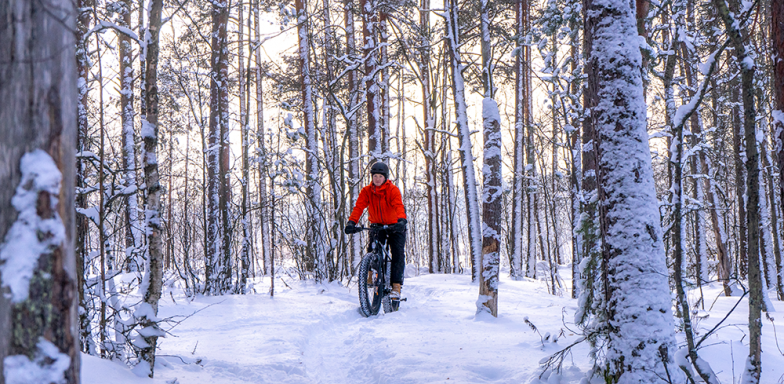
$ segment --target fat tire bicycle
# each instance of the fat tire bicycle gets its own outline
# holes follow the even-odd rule
[[[356,227],[357,230],[366,230],[370,232],[371,241],[370,244],[370,251],[362,257],[358,271],[358,278],[360,313],[365,317],[373,316],[378,314],[382,305],[385,313],[390,313],[397,309],[393,307],[389,296],[391,289],[390,275],[391,269],[391,256],[387,246],[386,242],[381,242],[378,238],[378,232],[385,230],[389,230],[391,226],[385,225],[372,225],[369,227]]]

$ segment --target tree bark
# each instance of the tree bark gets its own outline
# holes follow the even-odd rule
[[[362,13],[363,29],[363,42],[362,47],[364,56],[366,104],[367,110],[367,126],[368,152],[370,156],[369,166],[380,159],[382,151],[382,129],[380,103],[380,88],[377,80],[378,60],[377,34],[376,29],[378,23],[377,0],[360,0],[360,5]]]
[[[88,149],[87,142],[89,128],[88,113],[87,109],[89,101],[89,54],[85,39],[91,23],[91,11],[78,12],[76,38],[76,62],[78,77],[78,87],[76,149],[80,153]],[[90,320],[88,310],[88,304],[85,300],[85,275],[84,270],[87,257],[87,249],[88,219],[86,215],[77,214],[75,218],[76,226],[76,239],[75,246],[77,289],[79,296],[79,323],[81,352],[94,354],[93,344],[90,334]],[[84,169],[82,161],[77,159],[76,166],[76,184],[78,191],[75,197],[75,206],[77,210],[86,208],[87,194],[81,189],[86,187]],[[94,5],[94,0],[77,0],[76,9],[91,9]]]
[[[764,305],[762,281],[760,262],[760,227],[759,154],[757,144],[756,113],[754,101],[754,86],[755,66],[746,45],[747,38],[743,36],[738,22],[730,11],[725,0],[712,0],[715,6],[728,34],[731,44],[735,50],[735,55],[741,74],[741,96],[743,108],[743,127],[746,146],[745,150],[746,156],[745,168],[746,172],[747,216],[746,224],[748,233],[748,264],[749,300],[749,354],[746,371],[744,375],[744,381],[750,383],[758,383],[761,375],[761,312]]]
[[[773,89],[775,97],[775,109],[773,112],[773,123],[774,131],[772,137],[775,141],[779,171],[779,199],[782,211],[784,208],[784,0],[771,0],[771,28],[773,68]],[[778,271],[778,286],[782,286],[782,272]],[[777,266],[781,267],[781,262],[777,260]],[[784,300],[784,296],[779,299]],[[784,215],[781,216],[784,220]]]
[[[492,66],[489,8],[488,0],[482,0],[480,13],[482,64],[482,79],[484,94],[482,109],[484,136],[484,156],[483,179],[484,186],[482,195],[483,209],[483,218],[482,261],[480,270],[479,283],[480,288],[477,303],[478,312],[487,311],[496,318],[498,313],[498,286],[500,259],[501,227],[501,216],[502,212],[501,201],[502,194],[501,171],[501,142],[500,115],[497,104],[493,99],[495,91],[492,80]]]
[[[141,245],[141,234],[139,229],[138,206],[136,193],[137,187],[137,168],[135,146],[134,121],[134,83],[132,39],[126,34],[118,31],[120,72],[122,140],[123,166],[126,192],[131,194],[124,196],[125,204],[125,262],[132,271],[137,271],[139,263],[144,261],[137,258],[139,254],[138,250]],[[132,4],[130,0],[123,0],[120,4],[120,12],[117,25],[130,29]]]
[[[446,42],[449,50],[450,70],[452,77],[452,85],[458,134],[460,146],[460,159],[463,172],[463,185],[465,198],[468,232],[469,249],[472,260],[472,281],[476,281],[479,277],[482,256],[481,239],[481,226],[479,212],[476,180],[474,166],[474,159],[471,149],[471,141],[466,109],[464,80],[462,72],[464,68],[459,51],[460,46],[458,20],[458,0],[451,0],[447,4],[448,8],[445,14],[446,20]]]
[[[525,148],[525,107],[528,96],[525,84],[526,69],[528,65],[524,52],[524,36],[527,31],[525,22],[527,13],[527,0],[516,0],[514,5],[515,9],[516,19],[515,77],[515,108],[514,143],[512,217],[510,240],[512,244],[511,253],[510,274],[513,279],[522,279],[526,274],[523,264],[523,217],[525,174],[525,162],[524,158]]]
[[[149,366],[148,376],[152,378],[154,374],[155,356],[158,336],[163,334],[158,328],[157,322],[158,302],[162,294],[163,254],[161,207],[161,197],[162,189],[159,176],[157,155],[159,130],[158,124],[159,102],[157,83],[157,72],[159,49],[159,40],[163,0],[152,0],[149,9],[149,24],[146,45],[145,108],[142,112],[142,135],[144,146],[143,164],[147,189],[147,199],[145,213],[145,231],[147,235],[148,255],[143,282],[140,290],[143,294],[143,301],[136,313],[141,313],[140,323],[143,327],[156,329],[143,338],[147,345],[141,349],[141,357]],[[145,306],[149,306],[152,312],[148,312]]]
[[[357,70],[352,70],[348,72],[348,79],[349,109],[351,112],[346,122],[346,127],[349,143],[348,175],[349,189],[349,200],[352,205],[357,201],[360,189],[360,166],[359,157],[360,153],[356,106],[360,104],[359,87],[359,83],[357,79]],[[357,49],[355,39],[354,8],[354,2],[351,0],[345,0],[344,5],[344,20],[346,32],[346,54],[350,57],[357,54]],[[352,275],[354,271],[358,266],[362,256],[362,247],[359,236],[350,236],[350,247]]]
[[[205,257],[205,294],[215,295],[224,292],[224,279],[231,265],[225,265],[225,259],[229,255],[224,255],[225,249],[223,242],[227,229],[223,219],[228,214],[227,209],[226,193],[224,187],[228,174],[227,164],[224,164],[224,143],[227,139],[228,107],[227,88],[228,84],[228,65],[227,28],[229,12],[228,0],[213,1],[212,12],[212,38],[211,42],[212,50],[211,55],[209,137],[207,173],[208,184],[207,211],[207,253]]]
[[[305,0],[295,0],[295,7],[297,11],[298,50],[301,73],[301,93],[303,109],[303,125],[305,129],[306,145],[306,184],[308,223],[307,237],[308,261],[313,263],[312,269],[318,282],[328,278],[328,272],[325,255],[321,238],[321,231],[325,228],[322,222],[321,201],[320,167],[318,160],[318,134],[315,122],[313,99],[312,76],[310,70],[308,20]]]
[[[0,153],[3,159],[0,174],[5,185],[0,190],[0,278],[2,285],[0,299],[0,370],[3,382],[22,382],[29,373],[29,364],[35,364],[42,373],[69,383],[80,383],[80,357],[78,343],[76,263],[74,249],[75,224],[74,217],[75,158],[77,121],[83,122],[83,110],[76,111],[79,97],[77,79],[75,34],[77,13],[73,1],[52,0],[46,3],[17,0],[0,2],[0,19],[11,22],[0,29],[0,116]]]
[[[646,126],[646,108],[640,71],[642,59],[638,45],[618,43],[635,39],[637,35],[633,5],[627,2],[606,2],[586,0],[586,30],[591,46],[588,67],[592,68],[588,77],[589,89],[595,90],[596,104],[592,104],[591,119],[595,127],[598,152],[599,212],[602,241],[602,269],[607,318],[603,325],[608,333],[606,358],[608,363],[604,377],[607,383],[655,383],[667,376],[666,366],[672,362],[671,352],[675,347],[675,342],[664,250]],[[643,326],[646,332],[635,332]]]
[[[267,186],[268,176],[268,169],[269,163],[265,146],[265,130],[264,119],[263,84],[264,74],[262,56],[261,58],[262,50],[257,47],[255,51],[256,77],[256,95],[257,129],[256,135],[257,147],[257,158],[259,178],[259,203],[260,207],[259,216],[261,235],[261,254],[263,262],[263,273],[267,275],[271,261],[272,247],[270,225],[270,213],[269,190]],[[261,38],[260,15],[260,1],[256,0],[254,7],[254,16],[255,44],[259,44]]]

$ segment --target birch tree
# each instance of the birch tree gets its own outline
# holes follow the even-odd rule
[[[458,0],[448,0],[445,14],[446,24],[446,43],[448,47],[452,90],[454,101],[455,118],[458,132],[460,158],[463,177],[463,184],[466,208],[466,218],[468,225],[468,238],[470,254],[472,262],[472,281],[479,279],[482,258],[481,253],[481,229],[473,154],[471,150],[471,136],[468,124],[465,96],[465,84],[463,74],[464,66],[459,49],[461,45],[458,19]]]
[[[320,232],[324,227],[322,222],[321,201],[320,167],[318,159],[318,142],[314,107],[312,78],[309,53],[310,47],[308,29],[308,18],[305,0],[295,0],[297,18],[298,48],[298,57],[300,66],[303,124],[305,130],[306,148],[306,191],[308,228],[307,232],[308,258],[314,265],[315,278],[319,281],[328,277],[326,258],[321,240]]]
[[[147,29],[146,42],[145,108],[142,112],[142,136],[144,144],[143,164],[147,189],[147,199],[145,209],[145,232],[147,236],[147,259],[145,267],[145,274],[140,290],[143,294],[143,302],[133,313],[143,328],[138,331],[144,340],[144,344],[141,350],[141,362],[149,377],[153,378],[157,343],[157,338],[166,334],[157,325],[158,302],[161,296],[163,279],[163,246],[162,239],[163,225],[161,215],[161,198],[162,188],[159,175],[157,155],[159,131],[159,118],[158,74],[159,38],[160,34],[163,0],[152,0],[149,9],[149,25]]]
[[[121,102],[122,139],[123,165],[125,172],[125,218],[126,224],[125,247],[125,258],[131,270],[137,271],[140,262],[137,258],[141,244],[141,233],[139,229],[138,204],[136,195],[137,185],[137,171],[134,126],[134,80],[132,38],[125,31],[131,31],[131,17],[132,5],[130,0],[124,0],[115,4],[118,9],[117,25],[124,30],[117,32],[119,43],[119,51]]]
[[[0,29],[0,115],[0,151],[4,158],[0,176],[5,182],[0,191],[0,279],[3,293],[0,297],[0,322],[4,331],[0,343],[0,382],[17,383],[26,381],[80,383],[80,359],[77,329],[77,284],[74,244],[74,213],[75,159],[77,120],[81,121],[83,110],[76,111],[78,102],[75,39],[77,12],[73,1],[52,0],[46,3],[18,0],[0,1],[0,20],[10,22]]]

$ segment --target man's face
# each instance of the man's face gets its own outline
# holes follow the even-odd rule
[[[381,174],[373,174],[372,177],[372,181],[375,186],[381,186],[385,181],[385,177]]]

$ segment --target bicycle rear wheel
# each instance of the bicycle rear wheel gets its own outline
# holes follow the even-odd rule
[[[358,279],[360,311],[364,318],[378,314],[380,308],[382,303],[383,285],[383,276],[380,272],[380,257],[374,253],[368,253],[362,258],[358,274]]]

